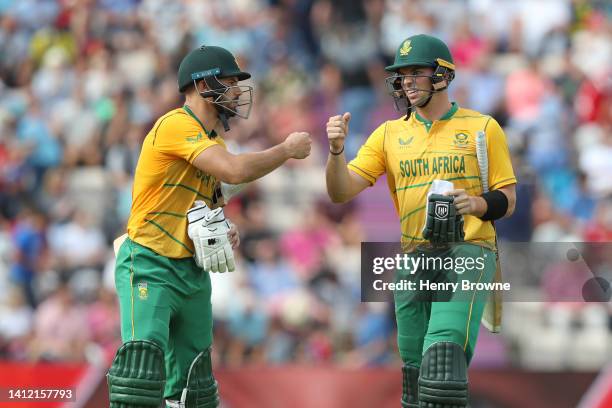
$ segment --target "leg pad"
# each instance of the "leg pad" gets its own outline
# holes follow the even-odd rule
[[[110,408],[127,408],[158,407],[162,404],[165,382],[165,366],[163,349],[153,342],[144,340],[126,342],[119,348],[107,375],[109,394]]]
[[[406,364],[402,367],[403,379],[403,387],[402,398],[401,402],[402,408],[419,408],[418,395],[418,388],[419,368],[408,364]]]
[[[460,345],[452,342],[436,342],[424,353],[419,380],[419,399],[421,408],[460,408],[467,407],[468,401],[468,391],[467,364],[465,354]]]
[[[185,408],[216,408],[219,403],[219,398],[218,394],[217,383],[212,373],[211,348],[209,348],[197,355],[193,361],[188,372],[187,385],[182,394],[181,401],[185,404]]]

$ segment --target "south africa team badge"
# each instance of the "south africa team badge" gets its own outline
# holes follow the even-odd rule
[[[140,299],[142,300],[146,300],[148,297],[148,290],[147,283],[145,282],[140,282],[142,283],[138,283],[138,294]]]
[[[469,131],[456,131],[455,134],[453,143],[456,147],[463,148],[468,146]]]

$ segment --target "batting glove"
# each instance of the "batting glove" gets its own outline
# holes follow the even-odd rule
[[[196,264],[202,268],[207,272],[231,272],[235,270],[235,265],[234,256],[228,234],[231,227],[229,221],[225,218],[222,207],[211,211],[204,202],[196,202],[193,208],[189,210],[187,214],[188,222],[188,235],[194,243]]]
[[[435,245],[444,245],[455,242],[462,242],[464,239],[463,218],[456,210],[453,197],[439,194],[431,194],[428,196],[426,222],[423,231],[423,237]]]

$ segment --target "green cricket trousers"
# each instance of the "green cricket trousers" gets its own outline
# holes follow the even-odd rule
[[[421,267],[412,274],[410,270],[399,270],[396,278],[415,282],[415,291],[394,291],[395,308],[398,330],[398,347],[403,363],[420,367],[423,354],[435,342],[453,342],[459,344],[465,352],[468,364],[472,358],[478,335],[480,322],[489,293],[475,290],[454,290],[438,291],[418,290],[422,280],[436,283],[455,282],[461,287],[464,281],[486,283],[493,281],[496,269],[496,254],[490,249],[472,243],[459,243],[445,249],[428,249],[419,247],[408,256],[422,258],[420,262],[429,262],[426,267]],[[442,261],[425,261],[437,258]]]
[[[210,276],[197,266],[193,258],[173,259],[163,256],[127,238],[118,251],[115,273],[115,282],[120,306],[121,324],[121,334],[123,342],[134,340],[149,340],[155,342],[165,351],[166,383],[164,397],[168,399],[180,399],[181,392],[185,386],[190,365],[197,355],[212,345],[212,313]]]

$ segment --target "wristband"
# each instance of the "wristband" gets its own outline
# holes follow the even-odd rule
[[[345,146],[343,145],[341,150],[340,151],[336,153],[331,150],[331,147],[329,151],[330,153],[331,154],[335,156],[342,154],[344,152]]]
[[[505,216],[507,212],[508,208],[508,200],[505,194],[499,190],[495,190],[482,194],[481,197],[487,202],[487,210],[483,216],[479,218],[485,221],[491,221],[499,219]]]

